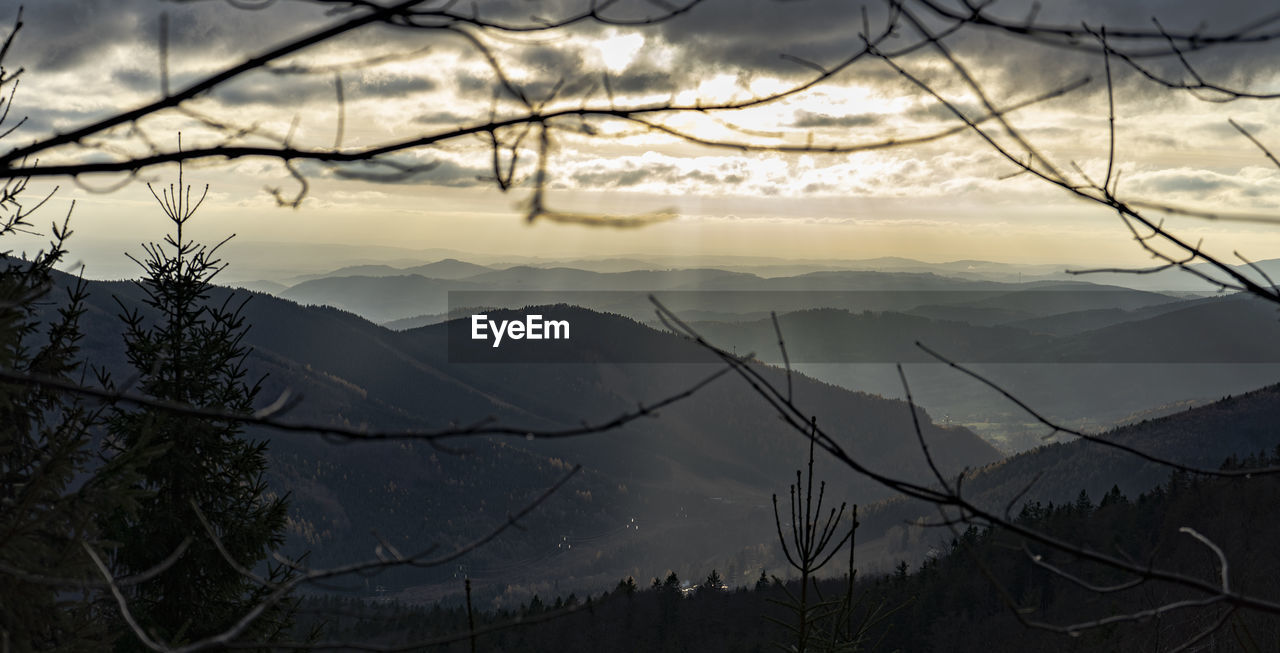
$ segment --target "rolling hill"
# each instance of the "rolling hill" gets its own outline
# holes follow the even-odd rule
[[[463,574],[522,593],[555,581],[569,587],[596,587],[676,561],[725,565],[734,558],[768,556],[774,536],[769,496],[786,486],[803,457],[803,439],[778,422],[742,381],[731,377],[714,382],[691,399],[606,434],[574,439],[460,438],[437,447],[414,441],[353,442],[305,434],[253,431],[271,442],[271,485],[291,495],[290,542],[293,551],[310,550],[312,565],[333,564],[371,556],[380,539],[404,550],[457,545],[484,534],[578,462],[586,470],[524,526],[452,567],[409,571],[380,578],[379,583],[398,589],[414,588],[415,596],[455,590],[454,575]],[[624,317],[570,307],[576,332],[598,336],[579,338],[558,362],[540,364],[450,363],[446,324],[396,333],[337,309],[303,306],[267,295],[252,295],[243,312],[251,328],[244,341],[255,349],[247,362],[251,377],[266,374],[262,400],[268,403],[287,391],[304,398],[288,419],[392,431],[443,427],[491,419],[532,429],[564,428],[613,416],[659,400],[703,378],[711,366],[694,363],[666,365],[613,363],[621,353],[641,347],[695,361],[697,346]],[[923,479],[928,472],[916,452],[909,411],[901,402],[849,391],[798,375],[793,380],[798,402],[838,427],[848,446],[871,464]],[[119,303],[146,312],[132,283],[92,283],[84,349],[88,358],[127,379],[120,344]],[[954,471],[995,461],[1000,454],[967,429],[938,427],[921,411],[927,438]],[[862,503],[887,496],[885,489],[842,474],[831,478],[828,492]],[[761,368],[766,377],[785,385],[781,369]],[[219,290],[209,301],[224,302],[229,291]]]
[[[1061,504],[1073,502],[1082,490],[1096,500],[1117,486],[1124,495],[1135,496],[1167,481],[1172,469],[1116,449],[1077,439],[1044,445],[977,470],[964,479],[964,496],[986,509],[1002,511],[1009,507],[1015,515],[1023,503],[1034,502]],[[1116,428],[1099,436],[1137,449],[1157,457],[1193,467],[1216,469],[1227,459],[1262,453],[1264,458],[1280,452],[1280,436],[1274,426],[1280,418],[1280,385],[1273,385],[1162,417]],[[889,540],[910,541],[914,538],[901,536],[901,525],[921,518],[932,519],[938,517],[934,507],[910,500],[895,499],[869,509],[862,520],[870,533],[890,532]],[[920,554],[933,543],[926,537],[917,540],[923,548],[912,551],[896,547],[895,555]],[[873,547],[884,545],[883,541],[867,545]],[[913,537],[923,537],[918,530]]]

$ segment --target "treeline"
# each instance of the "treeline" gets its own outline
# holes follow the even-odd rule
[[[970,527],[958,533],[939,527],[936,554],[914,570],[902,562],[893,573],[855,582],[855,606],[846,617],[865,634],[860,646],[841,650],[999,652],[1108,650],[1164,651],[1191,640],[1226,615],[1226,606],[1193,607],[1095,628],[1079,628],[1074,635],[1048,631],[1019,621],[1065,626],[1146,610],[1180,600],[1207,598],[1202,594],[1164,582],[1148,581],[1120,591],[1097,593],[1065,576],[1097,586],[1123,585],[1134,577],[1026,541],[1007,532]],[[1262,598],[1280,600],[1280,562],[1271,543],[1280,538],[1280,477],[1198,478],[1177,471],[1155,488],[1130,499],[1115,486],[1096,501],[1083,490],[1072,503],[1025,503],[1014,522],[1077,546],[1198,577],[1216,585],[1221,570],[1214,552],[1179,529],[1188,527],[1211,538],[1225,553],[1232,589]],[[645,583],[624,582],[599,596],[536,597],[517,610],[474,611],[477,651],[766,651],[791,646],[786,629],[774,621],[790,618],[784,606],[798,591],[794,581],[785,587],[765,576],[753,585],[719,589],[700,577],[691,591],[672,573]],[[454,641],[423,648],[432,651],[470,651],[467,605],[437,605],[429,608],[329,597],[305,601],[298,627],[324,626],[320,640],[408,643],[454,637]],[[1224,627],[1199,642],[1212,651],[1280,651],[1280,618],[1238,610],[1225,617]],[[1225,467],[1256,468],[1280,464],[1280,449],[1225,461]],[[817,595],[836,598],[846,590],[843,579],[826,579],[815,584]],[[828,650],[817,640],[809,650]]]

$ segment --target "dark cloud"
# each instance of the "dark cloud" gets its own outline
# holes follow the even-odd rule
[[[154,54],[158,42],[161,14],[167,14],[170,53],[175,59],[186,56],[243,56],[247,53],[263,50],[266,46],[302,34],[324,21],[323,7],[297,3],[277,3],[261,11],[238,11],[221,2],[196,2],[172,3],[153,0],[48,0],[22,3],[12,0],[0,0],[0,21],[7,21],[19,4],[24,4],[24,28],[11,53],[14,61],[34,71],[66,71],[88,64],[120,47],[134,48],[141,47],[152,54],[146,60],[133,62],[133,66],[159,66]]]
[[[296,76],[283,77],[269,76],[257,76],[236,81],[219,88],[214,95],[221,103],[233,106],[253,105],[257,104],[278,105],[292,104],[296,106],[322,98],[336,102],[336,91],[332,79]]]
[[[443,125],[452,126],[471,123],[476,120],[476,116],[459,114],[449,111],[441,111],[427,114],[423,114],[413,118],[413,122],[418,124],[433,125]]]
[[[939,102],[926,100],[926,104],[917,105],[903,112],[906,117],[912,120],[920,122],[953,122],[957,120],[955,113],[947,106]],[[986,113],[976,104],[956,101],[951,101],[951,106],[958,110],[968,118],[975,119]]]
[[[327,166],[311,163],[303,168],[304,175],[403,185],[433,185],[449,187],[471,187],[493,184],[488,178],[492,176],[492,170],[488,168],[463,165],[445,158],[428,164],[405,157],[385,159],[406,168],[418,166],[417,170],[406,174],[386,165],[354,164],[338,166]]]
[[[16,98],[14,110],[6,119],[0,128],[1,132],[21,122],[21,126],[15,132],[13,139],[19,141],[28,136],[33,137],[45,136],[53,132],[66,129],[106,117],[109,113],[104,109],[83,111],[44,106],[32,107],[23,100],[21,92]]]
[[[1155,190],[1165,192],[1187,192],[1202,193],[1222,190],[1235,184],[1228,184],[1226,180],[1194,175],[1178,175],[1160,179],[1149,184]]]
[[[200,57],[231,63],[342,17],[325,16],[325,3],[278,2],[261,11],[242,11],[218,1],[164,3],[153,0],[46,0],[27,3],[24,30],[6,64],[26,66],[33,73],[71,70],[110,59],[123,48],[135,56],[110,75],[119,86],[139,93],[158,88],[156,49],[160,12],[167,13],[173,60]],[[674,20],[634,29],[648,40],[629,70],[609,77],[614,93],[629,95],[669,94],[690,87],[710,75],[769,76],[798,81],[813,76],[813,69],[781,55],[792,55],[830,67],[861,47],[862,4],[839,0],[707,0]],[[1035,95],[1089,74],[1096,82],[1073,101],[1095,100],[1103,93],[1101,57],[1038,44],[1000,32],[969,27],[946,40],[1001,104]],[[1151,16],[1156,16],[1170,29],[1216,33],[1245,23],[1272,9],[1250,0],[1134,0],[1043,3],[1037,21],[1074,27],[1084,23],[1112,28],[1152,29]],[[541,99],[559,82],[563,96],[574,97],[594,88],[595,98],[603,97],[601,71],[592,69],[579,37],[599,35],[606,27],[585,22],[554,34],[558,38],[502,43],[533,77],[522,85],[531,98]],[[1190,54],[1190,60],[1208,79],[1249,89],[1271,78],[1280,42],[1246,47],[1222,47]],[[285,78],[256,74],[229,85],[217,95],[231,104],[294,104],[333,98],[331,79]],[[327,50],[356,60],[366,51],[402,46],[406,51],[430,45],[434,52],[470,47],[454,34],[374,26],[343,38]],[[591,7],[591,0],[483,0],[474,4],[482,19],[527,24],[536,16],[553,20]],[[384,98],[438,90],[443,77],[405,76],[343,79],[349,97]],[[1171,103],[1170,95],[1118,61],[1113,60],[1118,102]],[[918,94],[882,62],[870,58],[831,83],[856,82]],[[953,72],[936,66],[936,55],[926,49],[900,58],[899,63],[955,96],[961,89]],[[797,117],[796,127],[873,126],[870,116],[823,116]],[[452,79],[462,93],[488,97],[496,86],[493,76],[464,73]],[[608,9],[609,15],[624,19],[656,14],[659,6],[648,0],[623,0]],[[1026,20],[1033,0],[1002,0],[989,10],[1012,21]],[[1188,77],[1174,57],[1141,60],[1157,73],[1178,80]],[[917,119],[953,120],[947,110],[935,105],[911,116]],[[914,41],[912,29],[904,27],[885,47],[898,49]],[[883,24],[883,3],[867,3],[873,30]],[[0,24],[17,12],[18,0],[0,0]],[[919,5],[909,5],[936,30],[944,25]],[[1115,46],[1148,48],[1152,45],[1115,41]]]
[[[523,50],[520,59],[522,65],[539,71],[555,75],[565,75],[583,70],[583,60],[580,52],[566,48],[548,47],[538,47]]]
[[[1206,122],[1197,126],[1196,130],[1216,137],[1235,138],[1243,138],[1239,131],[1229,123],[1227,118],[1223,116],[1221,120]],[[1266,130],[1268,125],[1254,121],[1235,118],[1235,122],[1250,133],[1256,135]]]
[[[112,81],[116,84],[134,92],[148,91],[158,91],[160,87],[159,75],[154,71],[149,71],[138,69],[123,68],[112,72]]]
[[[618,171],[606,171],[598,170],[577,172],[573,176],[574,181],[583,186],[595,188],[614,187],[631,187],[646,181],[652,181],[665,177],[664,172],[668,173],[674,169],[669,166],[654,166],[653,169],[630,169]]]
[[[458,86],[459,90],[468,95],[480,93],[487,95],[491,94],[497,87],[497,81],[492,75],[480,75],[469,72],[462,72],[454,77],[455,82]]]
[[[609,87],[615,94],[632,95],[671,94],[678,91],[678,80],[672,76],[671,71],[662,70],[643,64],[630,67],[622,73],[609,75]]]
[[[812,112],[805,110],[799,110],[790,126],[798,128],[832,128],[869,127],[881,125],[885,120],[885,116],[878,114],[871,114],[867,113],[838,116]]]
[[[255,74],[229,83],[215,92],[215,97],[225,104],[236,106],[259,104],[295,106],[314,101],[336,102],[336,87],[333,77],[322,75],[285,75]],[[343,78],[343,97],[348,102],[364,99],[391,99],[434,90],[439,86],[431,78],[400,75],[367,75]]]
[[[669,185],[692,181],[704,184],[723,186],[741,184],[747,180],[741,173],[699,169],[686,170],[670,164],[662,163],[651,163],[640,166],[630,162],[622,169],[592,169],[578,171],[572,175],[573,181],[581,186],[595,188],[629,188],[645,183]]]
[[[1145,193],[1164,194],[1193,194],[1199,196],[1209,195],[1226,191],[1243,189],[1243,185],[1235,179],[1217,175],[1207,171],[1171,171],[1143,178],[1134,184],[1135,189]]]

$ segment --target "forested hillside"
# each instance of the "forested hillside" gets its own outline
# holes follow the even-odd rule
[[[702,388],[694,397],[610,432],[572,439],[464,438],[442,441],[440,448],[414,441],[365,442],[255,429],[252,434],[270,440],[270,481],[277,492],[290,494],[290,540],[293,551],[308,551],[314,564],[335,564],[370,555],[383,541],[407,552],[457,545],[484,534],[578,463],[585,471],[521,530],[488,545],[453,566],[383,576],[376,583],[424,600],[458,588],[453,578],[470,575],[485,598],[504,602],[550,586],[597,588],[656,563],[691,569],[711,564],[740,575],[775,558],[769,496],[788,482],[789,469],[799,463],[802,441],[749,396],[747,385],[730,375]],[[492,420],[533,430],[553,430],[603,422],[689,388],[715,370],[713,364],[612,364],[625,352],[648,352],[660,360],[707,360],[695,345],[623,317],[567,307],[578,333],[559,362],[538,364],[450,363],[446,324],[397,333],[332,308],[304,307],[275,297],[237,292],[231,301],[245,303],[249,376],[266,375],[260,401],[269,403],[287,392],[301,400],[285,417],[286,421],[374,428],[383,434]],[[796,374],[795,391],[813,411],[840,427],[850,446],[877,465],[923,480],[929,474],[911,436],[911,415],[903,402],[852,392]],[[132,283],[90,283],[86,356],[109,367],[121,365],[117,299],[128,308],[139,307]],[[921,410],[928,438],[953,470],[993,463],[1000,454],[965,428],[940,428]],[[851,501],[865,502],[890,496],[885,489],[854,475],[832,477],[831,491]],[[760,368],[767,377],[784,384],[782,369]],[[209,301],[219,304],[233,296],[219,289]]]
[[[838,629],[861,631],[864,650],[995,653],[1031,651],[1164,650],[1195,639],[1221,618],[1228,626],[1205,642],[1206,650],[1229,652],[1273,650],[1280,645],[1280,626],[1273,617],[1204,604],[1095,627],[1089,622],[1185,601],[1203,600],[1207,594],[1166,582],[1150,581],[1101,595],[1079,586],[1072,578],[1095,585],[1123,585],[1135,577],[1093,565],[1013,534],[968,528],[954,532],[934,528],[935,554],[919,565],[902,565],[893,573],[857,577],[855,608],[847,621],[817,620],[817,633]],[[1210,533],[1231,564],[1228,574],[1233,588],[1265,600],[1280,600],[1280,566],[1269,543],[1280,536],[1280,525],[1270,516],[1280,509],[1280,478],[1271,476],[1249,479],[1194,479],[1178,473],[1142,493],[1127,495],[1116,487],[1094,496],[1078,489],[1070,502],[1028,502],[1015,509],[1015,524],[1088,549],[1174,570],[1215,587],[1222,571],[1214,552],[1182,530]],[[606,594],[542,596],[516,609],[480,615],[476,643],[482,649],[531,651],[619,651],[692,650],[714,652],[763,652],[794,644],[785,629],[770,619],[787,620],[785,605],[800,593],[794,582],[785,589],[769,579],[718,589],[700,586],[713,569],[667,584],[668,573],[656,567],[631,590],[624,582]],[[309,605],[335,617],[329,622],[326,639],[401,644],[455,636],[438,650],[469,651],[465,607],[436,606],[430,609],[395,604],[321,600]],[[1280,463],[1280,449],[1229,460],[1229,467],[1262,467]],[[827,580],[816,584],[816,594],[839,598],[845,591],[844,580]],[[1063,629],[1057,633],[1030,624]]]

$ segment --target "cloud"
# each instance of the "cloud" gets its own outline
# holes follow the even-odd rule
[[[1126,195],[1150,200],[1192,205],[1212,205],[1218,210],[1228,207],[1233,211],[1245,209],[1274,209],[1280,206],[1280,175],[1273,168],[1249,167],[1229,172],[1184,167],[1138,172],[1130,176],[1123,186]]]
[[[418,124],[437,126],[452,126],[471,123],[476,120],[476,116],[472,115],[465,115],[446,110],[433,112],[417,115],[411,121]]]
[[[478,165],[467,164],[447,158],[438,158],[427,163],[407,155],[386,159],[404,169],[414,168],[411,172],[405,173],[391,166],[361,163],[334,166],[309,163],[302,167],[304,176],[364,181],[376,184],[397,185],[430,185],[459,188],[493,185],[487,178],[492,176],[492,170]]]
[[[916,121],[925,122],[955,122],[959,120],[951,108],[941,103],[931,100],[925,100],[902,113],[904,116]],[[975,119],[987,114],[978,104],[972,102],[958,101],[950,101],[951,106],[968,118]]]
[[[260,50],[266,45],[300,34],[325,20],[322,7],[296,3],[279,3],[258,11],[232,11],[223,3],[162,3],[151,0],[48,0],[24,5],[24,28],[17,40],[11,55],[30,70],[41,72],[62,72],[88,65],[114,49],[156,52],[162,15],[167,15],[170,53],[176,59],[191,55],[204,56]],[[16,12],[17,2],[0,2],[0,20],[6,20],[10,9]],[[154,55],[135,61],[135,66],[142,61],[159,64]]]
[[[605,102],[597,41],[623,31],[645,37],[626,69],[609,75],[609,86],[623,102],[684,91],[715,77],[746,95],[752,82],[794,83],[812,77],[816,71],[781,56],[788,53],[829,67],[860,47],[861,6],[842,0],[707,0],[673,21],[625,30],[585,22],[540,38],[511,37],[489,41],[511,76],[536,101],[559,85],[564,107],[576,105],[589,90],[597,103]],[[25,29],[10,57],[28,70],[21,95],[31,92],[32,120],[23,133],[45,132],[82,122],[159,92],[156,40],[162,11],[168,14],[174,84],[183,83],[221,63],[232,63],[321,25],[341,21],[309,2],[275,3],[264,11],[242,12],[220,2],[159,3],[148,0],[49,0],[28,6]],[[611,145],[611,159],[586,151],[556,154],[557,184],[663,192],[825,195],[978,192],[1009,169],[990,160],[930,159],[952,142],[905,157],[886,154],[860,159],[856,165],[832,159],[808,169],[784,158],[704,157],[688,153],[644,160],[645,141]],[[342,74],[345,100],[382,104],[395,120],[372,110],[347,115],[350,143],[365,137],[390,140],[386,123],[453,126],[485,116],[497,80],[466,41],[446,32],[370,27],[296,60],[353,60],[394,50],[415,51],[429,45],[428,58]],[[1019,113],[1014,121],[1051,154],[1078,158],[1083,124],[1106,116],[1100,57],[1042,45],[996,31],[968,27],[945,41],[1002,106],[1088,73],[1096,79],[1088,91]],[[869,59],[814,91],[769,107],[767,118],[739,123],[758,130],[823,130],[822,140],[842,138],[826,131],[910,135],[957,123],[949,110],[911,87],[881,61]],[[1185,94],[1165,92],[1113,60],[1125,159],[1238,136],[1223,121],[1201,116],[1198,101]],[[258,71],[232,81],[211,95],[226,108],[281,125],[304,113],[300,138],[322,133],[327,147],[336,93],[331,75],[274,75]],[[1145,0],[1122,3],[1090,0],[1076,3],[1047,3],[1038,20],[1055,24],[1148,28],[1153,14],[1171,29],[1193,29],[1205,18],[1204,34],[1240,24],[1260,11],[1254,2],[1222,0],[1209,9],[1193,0]],[[1207,74],[1235,85],[1271,82],[1274,44],[1191,53],[1191,61]],[[1144,179],[1148,193],[1211,193],[1256,201],[1272,186],[1238,182],[1233,171],[1214,171],[1215,176],[1186,172]],[[983,115],[981,105],[938,57],[924,49],[895,61],[933,83],[969,117]],[[479,16],[528,24],[532,7],[549,19],[588,8],[588,0],[478,2]],[[453,153],[406,183],[470,186],[490,171]],[[625,0],[607,9],[616,17],[651,15],[658,9],[648,0]],[[1025,20],[1031,1],[1003,0],[991,9],[1009,20]],[[1253,129],[1275,122],[1274,111],[1250,106],[1247,123]],[[1141,60],[1181,80],[1176,57]],[[351,176],[374,181],[377,169],[343,168]],[[871,2],[871,25],[881,25],[884,9]],[[912,41],[910,28],[888,46],[899,48]],[[913,4],[931,27],[944,24]],[[0,22],[15,2],[0,0]],[[1143,181],[1126,173],[1126,184]]]
[[[321,102],[336,103],[336,88],[334,77],[319,75],[283,75],[257,74],[231,82],[216,91],[215,96],[221,103],[231,106],[260,105],[277,106],[300,106]],[[352,73],[342,81],[344,101],[351,102],[370,99],[376,100],[400,98],[419,93],[431,92],[439,87],[436,81],[428,77],[390,74]]]
[[[24,136],[36,136],[45,135],[53,131],[84,123],[106,115],[101,111],[85,111],[45,106],[38,107],[34,110],[24,110],[29,104],[19,101],[15,109],[16,114],[11,114],[5,121],[0,131],[6,130],[22,121],[22,126],[15,132],[20,140]]]
[[[868,113],[838,116],[804,110],[796,111],[795,118],[791,123],[791,127],[802,128],[835,128],[868,127],[881,125],[885,120],[885,116],[878,114],[868,114]]]

